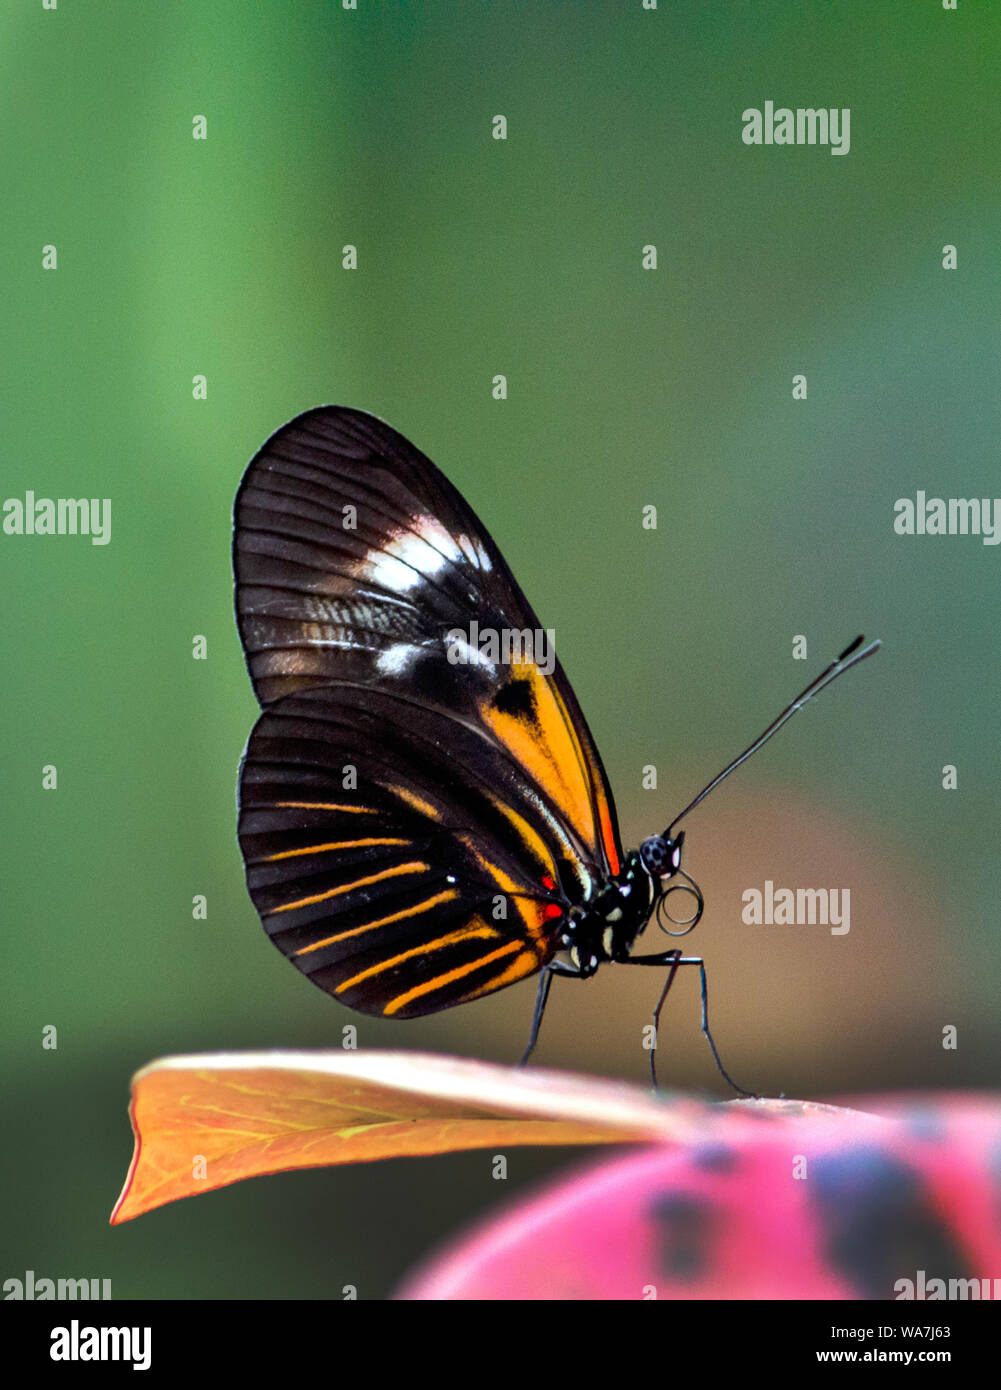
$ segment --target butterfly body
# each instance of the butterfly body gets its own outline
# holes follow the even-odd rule
[[[657,836],[645,841],[642,848],[627,855],[618,874],[599,886],[592,900],[583,905],[570,907],[560,933],[559,942],[566,951],[575,974],[587,979],[605,962],[629,963],[637,937],[642,933],[665,890],[665,882],[674,876],[680,866],[680,844]]]
[[[700,966],[707,1038],[702,960],[675,950],[637,957],[634,944],[651,917],[680,886],[696,896],[696,912],[681,925],[689,931],[702,914],[702,895],[680,867],[683,833],[650,836],[635,852],[623,854],[614,803],[595,743],[556,653],[492,538],[461,495],[428,458],[382,420],[357,410],[331,405],[306,412],[279,429],[250,462],[236,497],[233,547],[237,621],[251,679],[262,709],[241,762],[238,831],[249,891],[269,938],[312,982],[356,1011],[392,1018],[416,1017],[471,1001],[541,972],[530,1050],[554,973],[587,978],[608,961],[669,966],[665,995],[680,963]]]

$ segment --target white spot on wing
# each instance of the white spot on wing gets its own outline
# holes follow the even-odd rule
[[[483,572],[491,569],[490,560],[481,543],[466,536],[454,537],[438,519],[429,515],[421,515],[407,528],[397,528],[388,534],[386,543],[380,551],[369,552],[359,567],[361,576],[370,582],[398,593],[405,593],[417,585],[423,577],[434,578],[450,563],[462,565],[476,564]]]
[[[389,647],[379,655],[377,662],[377,668],[380,674],[390,676],[402,676],[406,674],[414,662],[419,650],[409,643],[398,643]]]
[[[432,516],[420,516],[409,529],[397,528],[390,533],[383,548],[366,556],[363,565],[364,575],[369,581],[398,592],[405,592],[417,585],[423,577],[435,577],[451,559],[459,558],[455,542],[446,529]]]

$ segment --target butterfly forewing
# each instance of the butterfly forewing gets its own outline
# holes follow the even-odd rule
[[[327,407],[300,416],[272,437],[249,466],[237,498],[234,552],[238,621],[254,686],[264,710],[248,745],[241,777],[240,837],[252,896],[271,939],[316,983],[356,1009],[404,1017],[433,1011],[490,992],[538,970],[556,951],[559,918],[619,866],[620,851],[613,804],[594,745],[561,667],[546,675],[524,649],[508,662],[448,660],[448,633],[458,629],[537,631],[538,622],[485,529],[436,467],[390,427],[358,411]]]

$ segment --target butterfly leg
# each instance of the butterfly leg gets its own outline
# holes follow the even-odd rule
[[[580,978],[580,972],[555,959],[544,967],[538,988],[528,1044],[518,1066],[525,1066],[535,1048],[553,977],[556,973]]]
[[[749,1097],[756,1098],[756,1093],[741,1087],[735,1082],[723,1066],[709,1027],[707,977],[703,959],[699,957],[684,957],[679,949],[675,949],[649,956],[633,956],[628,959],[629,964],[668,966],[669,973],[654,1012],[655,1042],[659,1024],[660,1014],[678,969],[682,965],[695,965],[699,967],[701,987],[701,1027],[719,1072],[732,1088],[740,1094]],[[654,1088],[658,1088],[656,1072],[656,1045],[651,1051],[651,1070]]]

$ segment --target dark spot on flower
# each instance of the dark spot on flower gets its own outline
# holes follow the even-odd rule
[[[702,1170],[718,1173],[728,1173],[734,1171],[738,1165],[740,1155],[734,1148],[719,1142],[707,1142],[696,1147],[692,1153],[692,1160],[695,1166]]]
[[[866,1147],[847,1152],[828,1153],[810,1162],[807,1181],[808,1195],[821,1223],[824,1253],[836,1270],[854,1286],[859,1298],[892,1299],[896,1281],[923,1269],[939,1277],[960,1277],[968,1272],[969,1258],[931,1206],[917,1173],[878,1147]]]
[[[663,1269],[669,1277],[685,1281],[693,1281],[704,1274],[708,1266],[708,1248],[711,1231],[713,1210],[710,1204],[702,1199],[685,1194],[672,1194],[658,1199],[650,1210],[650,1216],[661,1237],[660,1249]]]

